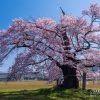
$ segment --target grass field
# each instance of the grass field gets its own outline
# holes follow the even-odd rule
[[[86,87],[87,89],[100,90],[100,81],[87,81],[87,86]],[[82,84],[82,83],[81,81],[80,84],[80,88]]]
[[[57,90],[54,88],[53,88],[55,85],[55,83],[49,84],[45,81],[21,81],[19,82],[7,82],[9,83],[4,82],[0,82],[0,100],[100,100],[100,96],[99,95],[95,96],[90,96],[90,93],[86,91],[85,90],[83,94],[83,91],[81,89],[75,90],[74,89],[70,90],[63,90],[59,89]],[[93,85],[93,82],[89,81],[87,85],[87,88],[96,89],[100,90],[100,84],[97,82],[96,81]]]
[[[42,88],[49,88],[54,86],[55,84],[54,83],[50,84],[49,85],[47,81],[37,81],[33,80],[35,81],[25,81],[11,82],[0,82],[0,92],[9,92],[14,91],[27,90],[34,90]]]
[[[54,82],[50,84],[46,81],[37,81],[33,80],[35,81],[25,81],[11,82],[0,82],[0,92],[8,92],[12,91],[27,90],[34,90],[42,88],[49,88],[55,86],[55,83]],[[87,89],[93,89],[100,90],[100,81],[96,81],[93,83],[92,81],[88,81],[87,84]],[[80,86],[81,88],[81,84],[80,82]]]

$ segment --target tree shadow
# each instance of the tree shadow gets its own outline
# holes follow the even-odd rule
[[[53,99],[52,99],[48,96],[46,96],[50,93],[49,89],[47,90],[48,89],[44,90],[46,89],[40,89],[38,90],[25,90],[14,92],[1,92],[0,95],[0,100],[55,100]],[[47,92],[46,93],[46,91],[47,91]]]
[[[98,99],[94,98],[96,99],[90,99],[90,97],[88,93],[86,92],[88,91],[84,91],[84,94],[82,90],[78,89],[67,89],[67,90],[63,88],[53,87],[55,88],[48,88],[33,90],[24,90],[13,92],[0,92],[0,100],[100,100],[100,98]]]

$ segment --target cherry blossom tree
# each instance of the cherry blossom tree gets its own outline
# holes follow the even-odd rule
[[[77,17],[70,15],[66,15],[62,9],[62,15],[60,18],[59,22],[56,22],[50,18],[40,18],[36,20],[28,21],[21,19],[15,19],[13,23],[8,29],[4,31],[0,30],[0,62],[2,62],[13,50],[22,48],[25,49],[24,52],[17,55],[14,65],[10,68],[9,72],[9,78],[7,79],[20,79],[23,74],[30,73],[35,69],[41,71],[41,69],[45,69],[43,70],[48,72],[46,73],[48,74],[50,79],[53,80],[60,76],[61,75],[63,75],[64,80],[62,86],[66,88],[78,88],[79,86],[79,82],[77,77],[77,73],[78,71],[82,71],[86,73],[88,72],[88,68],[100,65],[100,32],[99,34],[100,28],[100,7],[96,4],[90,4],[90,6],[89,10],[84,10],[82,11],[82,15],[81,17]]]

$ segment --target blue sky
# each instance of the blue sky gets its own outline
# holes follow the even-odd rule
[[[56,20],[58,20],[60,15],[60,12],[59,7],[61,6],[66,12],[77,16],[81,14],[81,10],[87,8],[88,8],[88,7],[91,2],[95,2],[100,4],[100,0],[0,0],[0,29],[3,29],[8,27],[8,25],[10,25],[13,19],[21,17],[25,19],[30,19],[32,17],[35,19],[39,17],[50,17]]]
[[[76,15],[74,16],[79,16],[81,15],[81,11],[84,9],[88,9],[90,3],[94,2],[99,4],[100,6],[100,0],[0,0],[0,29],[5,29],[11,24],[13,19],[18,18],[31,19],[31,18],[35,19],[41,17],[50,17],[57,21],[58,21],[61,13],[59,7],[62,7],[65,12],[69,14]],[[11,65],[14,61],[15,55],[13,55],[13,52],[8,58],[4,64],[2,68],[0,68],[0,71],[7,71],[8,67],[11,66]]]

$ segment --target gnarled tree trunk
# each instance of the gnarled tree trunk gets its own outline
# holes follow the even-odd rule
[[[76,75],[76,70],[78,69],[74,68],[72,67],[74,66],[62,65],[60,66],[59,66],[62,70],[64,79],[63,83],[63,87],[70,89],[73,88],[78,88],[79,87],[79,83],[78,79]],[[71,49],[70,40],[67,33],[66,32],[66,27],[63,27],[61,29],[62,38],[63,42],[62,43],[64,52],[63,59],[64,64],[65,63],[70,61],[74,63],[75,63],[75,56],[72,52],[71,54]],[[63,17],[65,15],[63,12]],[[62,8],[61,10],[63,11]],[[63,24],[61,25],[63,26]]]
[[[63,74],[64,79],[63,83],[63,87],[69,89],[74,88],[78,88],[79,87],[79,83],[78,79],[76,75],[76,68],[70,67],[66,65],[62,65],[61,67]]]

